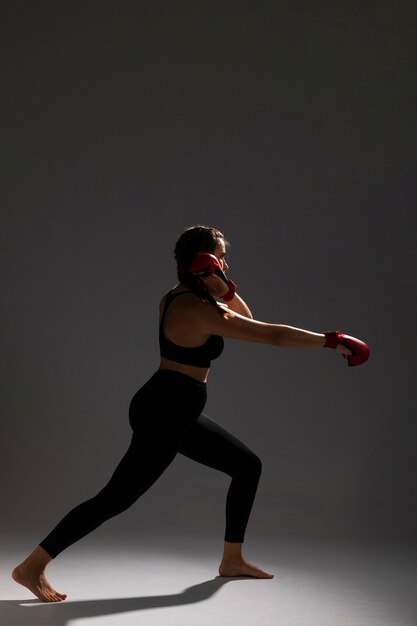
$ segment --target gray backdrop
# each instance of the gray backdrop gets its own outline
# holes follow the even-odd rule
[[[239,437],[262,458],[264,469],[248,530],[248,537],[332,537],[390,542],[412,541],[416,523],[415,456],[416,242],[416,11],[414,2],[241,2],[147,0],[135,2],[58,2],[16,3],[2,9],[2,110],[1,307],[1,528],[4,541],[20,535],[34,547],[71,507],[95,494],[106,483],[129,443],[128,405],[132,396],[158,366],[158,302],[176,282],[173,247],[184,227],[202,222],[220,228],[231,242],[229,272],[257,320],[288,324],[315,331],[339,328],[370,343],[372,358],[362,367],[349,369],[343,359],[329,350],[291,350],[227,340],[225,351],[210,373],[207,413]],[[127,512],[98,529],[95,534],[111,539],[173,533],[222,537],[228,477],[179,456],[152,489]]]

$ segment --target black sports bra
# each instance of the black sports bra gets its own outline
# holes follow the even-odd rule
[[[174,298],[185,293],[194,293],[191,291],[186,291],[174,293],[171,290],[166,297],[159,328],[159,334],[160,352],[161,356],[178,363],[208,368],[212,360],[220,356],[223,350],[224,344],[223,336],[211,335],[205,343],[196,347],[183,347],[176,344],[167,338],[164,332],[164,322],[167,309]]]

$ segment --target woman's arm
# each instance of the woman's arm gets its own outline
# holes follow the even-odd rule
[[[201,330],[209,335],[219,335],[230,338],[287,348],[321,348],[325,346],[326,338],[325,333],[318,333],[282,324],[267,323],[252,319],[231,311],[228,319],[221,318],[213,306],[198,299],[190,299],[187,307],[182,314],[182,321],[187,329],[195,325]],[[338,343],[334,350],[345,356],[352,355],[352,351],[345,345]]]
[[[369,348],[362,342],[343,334],[334,341],[326,342],[326,334],[313,332],[287,325],[267,323],[254,320],[250,311],[242,299],[235,293],[234,297],[228,301],[229,307],[224,304],[219,305],[229,310],[230,314],[226,319],[219,316],[211,306],[205,307],[202,301],[194,302],[194,306],[188,310],[194,320],[188,319],[187,324],[197,323],[201,330],[209,334],[219,335],[232,338],[290,348],[312,348],[331,347],[346,357],[356,355],[355,362],[349,362],[349,365],[356,365],[367,359],[369,355]],[[223,281],[214,274],[200,279],[213,297],[222,297],[225,287]],[[353,351],[349,348],[356,346]],[[368,356],[364,357],[366,351]]]
[[[246,318],[234,312],[233,317],[220,324],[223,336],[250,341],[254,341],[258,343],[264,343],[278,347],[287,348],[319,348],[324,347],[325,339],[324,333],[318,333],[294,327],[289,325],[268,323]]]
[[[200,328],[208,334],[220,335],[226,337],[283,347],[298,348],[323,347],[325,342],[325,335],[321,333],[316,333],[286,325],[267,323],[255,320],[245,302],[235,293],[234,297],[227,302],[228,310],[232,312],[227,320],[219,316],[213,307],[195,299],[188,311],[194,322],[198,320]],[[213,297],[222,297],[225,289],[224,283],[217,275],[213,274],[208,277],[201,277],[201,282]],[[224,304],[219,305],[226,308]],[[193,323],[190,318],[189,323]]]
[[[229,309],[239,314],[248,318],[253,319],[253,316],[249,308],[243,299],[235,292],[233,299],[228,301],[227,306]]]
[[[201,277],[200,282],[214,298],[221,298],[227,291],[224,281],[216,274],[213,274],[207,277]],[[248,318],[253,319],[251,311],[242,298],[235,292],[234,296],[231,300],[227,300],[227,304],[219,303],[223,308],[227,308],[239,314]]]
[[[325,342],[325,334],[317,333],[282,324],[267,323],[250,318],[228,309],[230,314],[228,319],[221,317],[212,305],[195,298],[189,300],[187,308],[182,314],[182,320],[186,328],[198,325],[199,329],[209,335],[219,335],[230,338],[282,347],[297,348],[308,348],[323,347]]]

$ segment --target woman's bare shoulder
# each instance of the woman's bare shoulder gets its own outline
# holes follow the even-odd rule
[[[219,314],[212,305],[200,301],[189,305],[198,313],[201,326],[204,332],[208,333],[241,340],[273,345],[277,344],[279,335],[280,325],[265,322],[249,318],[231,310],[226,304],[221,307],[229,314],[225,317]]]
[[[174,295],[181,294],[181,297],[175,297],[169,305],[169,311],[180,311],[183,313],[188,311],[193,312],[193,303],[201,302],[200,298],[194,293],[190,291],[180,290],[172,290],[168,292]],[[168,294],[167,292],[162,298],[159,304],[159,311],[161,317],[163,311]]]

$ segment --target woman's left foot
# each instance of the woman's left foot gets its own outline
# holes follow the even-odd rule
[[[220,576],[227,577],[247,576],[256,578],[269,579],[273,578],[275,576],[266,572],[244,559],[239,559],[237,560],[223,560],[219,568],[219,572]]]

